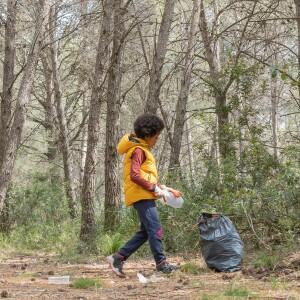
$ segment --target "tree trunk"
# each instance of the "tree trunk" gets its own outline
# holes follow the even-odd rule
[[[45,14],[46,10],[45,0],[39,0],[37,6],[35,30],[34,36],[31,44],[31,48],[27,57],[27,61],[21,81],[16,101],[16,106],[13,117],[11,129],[10,129],[4,150],[2,163],[0,167],[0,212],[2,211],[4,202],[9,184],[11,180],[12,172],[14,167],[17,149],[20,144],[23,129],[26,117],[26,106],[29,101],[33,79],[41,49],[43,45],[43,38]]]
[[[158,37],[157,43],[154,52],[153,60],[151,69],[150,74],[150,79],[149,86],[148,95],[145,107],[145,112],[156,113],[159,106],[159,100],[161,85],[161,76],[164,62],[167,50],[167,45],[169,37],[170,29],[174,12],[175,0],[165,0],[165,4],[164,11]]]
[[[200,16],[199,25],[201,33],[204,46],[205,53],[205,57],[209,66],[210,75],[210,79],[214,93],[215,100],[216,106],[217,122],[218,132],[218,146],[220,154],[222,161],[233,154],[233,149],[231,145],[230,137],[228,133],[229,117],[227,105],[226,100],[226,92],[223,91],[224,89],[222,82],[219,78],[220,76],[218,68],[217,58],[212,48],[212,42],[207,23],[203,1],[204,0],[200,0]]]
[[[119,161],[116,147],[119,137],[120,101],[119,96],[122,73],[120,69],[122,52],[122,39],[124,24],[121,8],[123,0],[114,0],[114,23],[113,44],[110,67],[108,77],[107,104],[106,131],[105,162],[105,221],[104,226],[105,230],[114,230],[119,224],[120,195],[121,191],[119,175]]]
[[[222,159],[227,159],[225,158],[229,157],[232,152],[232,148],[229,136],[228,129],[229,131],[228,125],[229,127],[229,117],[227,108],[226,103],[226,94],[218,94],[215,96],[216,102],[217,126],[218,130],[218,138],[219,152]]]
[[[82,130],[81,136],[80,153],[80,167],[79,190],[81,191],[83,186],[84,168],[86,158],[87,144],[87,124],[85,124]],[[81,55],[80,64],[80,69],[79,82],[83,91],[86,89],[89,90],[88,84],[86,79],[88,73],[87,66],[89,65],[85,51],[79,54]],[[88,27],[83,26],[82,31],[82,44],[81,48],[85,50],[88,44],[87,41],[88,39],[89,31]],[[82,22],[85,22],[88,11],[88,1],[81,0],[81,16]],[[82,118],[83,120],[88,112],[88,104],[87,102],[88,96],[86,92],[83,93],[82,108]]]
[[[193,8],[191,18],[190,27],[188,35],[188,42],[186,51],[185,56],[185,63],[182,77],[181,81],[181,85],[180,89],[179,96],[176,107],[176,115],[173,134],[171,149],[169,168],[169,172],[180,167],[179,161],[182,141],[185,120],[186,112],[186,108],[190,89],[191,75],[193,64],[193,58],[196,36],[196,28],[198,21],[197,15],[198,17],[199,0],[193,0]]]
[[[195,183],[195,167],[194,158],[193,143],[193,139],[191,133],[190,123],[190,119],[188,119],[185,124],[186,124],[186,138],[188,150],[188,159],[190,175],[190,180],[193,186]]]
[[[15,59],[15,55],[16,51],[15,46],[16,24],[16,10],[17,0],[7,0],[7,18],[5,26],[5,49],[3,67],[3,87],[1,103],[1,112],[0,135],[0,166],[2,157],[3,159],[4,147],[6,145],[6,141],[9,132],[10,124],[13,94],[14,73]]]
[[[5,145],[7,141],[10,125],[13,95],[14,72],[15,60],[15,55],[16,51],[15,46],[16,24],[16,16],[17,12],[16,7],[17,1],[13,0],[7,0],[7,18],[5,26],[5,49],[3,67],[3,82],[2,86],[3,88],[1,96],[1,111],[0,134],[0,167],[4,158]],[[9,229],[9,207],[8,198],[5,196],[3,209],[0,215],[0,231],[8,233]]]
[[[300,100],[300,0],[294,0],[296,8],[296,15],[297,29],[297,33],[298,51],[298,96]]]
[[[271,100],[271,110],[272,130],[272,140],[273,150],[273,154],[275,161],[278,161],[278,146],[277,127],[277,116],[278,98],[277,94],[278,86],[278,81],[277,74],[273,75],[272,73],[271,76],[271,82],[270,86]]]
[[[87,148],[87,138],[88,134],[87,127],[88,126],[84,125],[81,135],[80,152],[80,176],[79,180],[80,184],[80,191],[81,191],[83,186],[84,170],[86,158]],[[84,94],[83,99],[82,118],[84,118],[88,111],[87,110],[87,100]]]
[[[55,125],[56,121],[54,105],[53,96],[53,88],[52,71],[48,64],[47,57],[43,55],[42,59],[43,71],[45,79],[46,93],[46,100],[42,104],[45,110],[45,123],[46,127],[45,127],[47,134],[47,151],[46,155],[50,164],[55,160],[57,153],[57,148],[55,140],[56,140],[55,131]]]
[[[94,79],[89,109],[88,132],[87,151],[84,172],[82,194],[81,200],[82,206],[81,228],[80,239],[91,251],[95,249],[96,226],[95,213],[95,185],[96,175],[97,153],[97,147],[99,139],[100,115],[103,93],[103,81],[105,64],[108,58],[109,50],[109,45],[111,14],[112,6],[110,0],[106,0],[104,3],[102,24],[99,36],[96,61],[95,64]]]
[[[60,76],[59,75],[57,55],[57,43],[55,40],[55,34],[57,26],[56,19],[57,19],[57,15],[55,11],[55,7],[50,8],[50,16],[49,20],[50,26],[51,57],[52,67],[53,84],[54,90],[54,100],[56,105],[56,109],[58,121],[59,131],[59,138],[60,142],[59,144],[63,159],[64,179],[64,186],[67,198],[69,210],[70,217],[73,219],[76,215],[76,211],[75,207],[76,197],[74,189],[74,182],[72,168],[72,162],[71,153],[69,145],[68,131],[63,102],[62,96]]]

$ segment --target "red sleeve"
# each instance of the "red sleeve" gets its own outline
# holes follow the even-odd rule
[[[136,148],[133,152],[131,158],[131,163],[130,176],[132,181],[147,190],[152,192],[154,189],[154,184],[151,183],[141,177],[140,172],[141,167],[142,163],[147,159],[143,150],[139,148]]]

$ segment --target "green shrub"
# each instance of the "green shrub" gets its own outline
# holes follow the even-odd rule
[[[45,175],[37,174],[33,177],[30,185],[22,186],[12,186],[9,191],[9,200],[10,206],[9,217],[11,230],[6,242],[11,244],[14,248],[25,250],[53,250],[60,252],[64,247],[77,240],[80,224],[80,220],[70,220],[67,201],[62,184],[50,182],[50,179]]]
[[[100,240],[100,253],[105,256],[113,253],[118,251],[122,245],[123,243],[123,239],[120,233],[117,232],[117,233],[110,235],[106,234],[101,237]]]

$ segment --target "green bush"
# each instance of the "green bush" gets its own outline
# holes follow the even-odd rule
[[[9,200],[10,208],[9,215],[10,229],[11,229],[8,240],[15,247],[21,249],[27,249],[36,250],[40,249],[49,250],[58,250],[58,252],[73,240],[78,235],[79,225],[79,220],[71,220],[68,213],[68,206],[62,184],[50,182],[49,178],[45,175],[36,174],[32,179],[31,184],[26,186],[12,186],[9,191]]]
[[[122,237],[120,233],[117,232],[117,233],[111,235],[105,234],[100,238],[100,243],[99,247],[100,251],[101,254],[106,256],[113,253],[117,252],[119,250],[123,243],[124,242]]]
[[[273,248],[277,245],[296,244],[300,231],[299,219],[300,215],[300,205],[298,200],[300,196],[300,163],[291,163],[288,159],[280,164],[255,140],[252,144],[244,150],[242,173],[239,165],[235,159],[227,159],[220,168],[214,160],[208,159],[204,162],[207,170],[206,176],[202,175],[194,178],[194,186],[187,178],[181,177],[179,181],[170,182],[173,187],[182,191],[185,202],[181,209],[175,209],[164,206],[159,206],[160,217],[165,231],[165,238],[166,250],[171,251],[187,252],[199,249],[199,233],[197,223],[198,217],[202,211],[220,212],[230,217],[240,232],[243,240],[257,246]],[[288,154],[287,159],[292,156]]]

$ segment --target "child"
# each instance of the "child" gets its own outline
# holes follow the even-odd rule
[[[158,215],[155,200],[163,196],[162,190],[158,183],[158,176],[154,157],[150,150],[154,147],[162,130],[164,129],[164,123],[157,115],[146,113],[137,118],[134,124],[134,130],[135,134],[126,134],[120,141],[117,148],[118,154],[125,154],[123,175],[124,177],[125,203],[127,207],[131,205],[137,210],[140,222],[140,229],[117,253],[110,255],[107,259],[113,271],[119,276],[124,277],[125,275],[122,269],[124,261],[148,240],[156,263],[156,269],[161,272],[168,273],[172,272],[176,267],[166,262],[166,258],[163,252],[162,241],[163,232]]]

